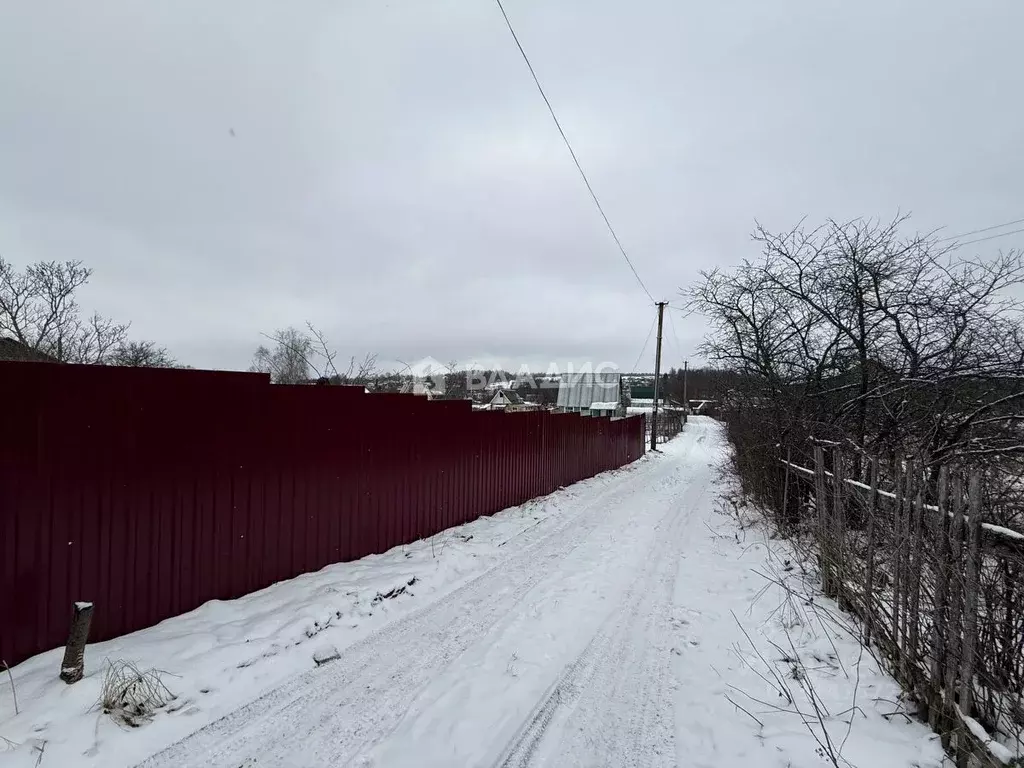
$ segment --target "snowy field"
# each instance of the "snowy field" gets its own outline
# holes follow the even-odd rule
[[[679,437],[632,465],[406,547],[283,582],[237,601],[214,602],[152,628],[87,648],[87,678],[70,687],[57,680],[61,651],[45,653],[12,669],[21,713],[15,716],[10,682],[0,680],[0,766],[222,766],[256,768],[331,766],[624,766],[807,767],[840,764],[870,768],[941,765],[941,748],[926,727],[903,716],[898,688],[850,636],[835,605],[813,593],[786,547],[723,511],[725,446],[717,423],[695,416]],[[175,698],[135,728],[116,722],[97,707],[108,659],[158,669]]]

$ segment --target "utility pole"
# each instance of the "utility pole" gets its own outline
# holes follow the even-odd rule
[[[658,326],[655,367],[654,398],[652,417],[651,440],[651,451],[657,450],[657,425],[661,361],[662,343],[662,331],[664,308],[668,302],[657,302],[658,314]]]
[[[683,404],[685,413],[689,413],[690,408],[689,404],[688,395],[687,379],[688,375],[688,361],[684,361],[683,393]]]

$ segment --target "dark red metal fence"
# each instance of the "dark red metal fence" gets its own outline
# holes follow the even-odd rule
[[[65,642],[73,600],[95,602],[91,640],[106,639],[148,626],[212,600],[233,598],[299,574],[410,542],[638,459],[644,452],[643,419],[613,420],[543,412],[509,413],[472,412],[467,401],[430,401],[412,395],[366,394],[359,387],[271,386],[265,375],[184,370],[126,369],[0,361],[0,658],[12,664]]]

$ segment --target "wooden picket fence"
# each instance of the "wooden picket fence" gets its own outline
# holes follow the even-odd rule
[[[672,408],[659,409],[657,417],[658,444],[665,443],[677,436],[682,431],[687,420],[687,415],[683,410]],[[646,440],[649,441],[654,418],[647,418],[646,423]]]
[[[814,540],[825,594],[861,618],[864,643],[876,649],[960,766],[1024,765],[1024,534],[985,520],[994,517],[999,500],[987,493],[985,479],[979,470],[964,472],[953,466],[929,467],[911,458],[881,463],[877,458],[853,455],[839,446],[816,444],[813,448],[813,467],[804,467],[784,457],[783,509],[789,509],[796,493]]]

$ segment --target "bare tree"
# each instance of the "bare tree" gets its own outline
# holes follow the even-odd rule
[[[40,262],[27,266],[21,273],[0,257],[0,335],[10,337],[29,348],[61,362],[102,364],[109,362],[111,354],[127,341],[128,324],[121,324],[97,314],[83,317],[75,296],[76,291],[87,283],[93,272],[80,261]]]
[[[336,364],[338,354],[328,341],[324,333],[307,321],[305,331],[292,326],[265,337],[273,343],[272,347],[262,345],[256,350],[250,370],[271,374],[272,382],[280,384],[295,384],[308,382],[314,379],[336,385],[342,384],[367,386],[376,377],[376,355],[367,354],[361,361],[352,356],[345,371],[339,370]]]
[[[311,323],[307,322],[308,333],[313,341],[315,362],[311,364],[317,372],[319,377],[327,379],[329,383],[337,385],[360,385],[365,387],[376,375],[376,355],[368,353],[360,360],[356,360],[355,356],[350,357],[347,367],[344,372],[340,371],[335,363],[338,354],[330,345],[322,331],[318,329]]]
[[[1024,453],[1018,413],[1024,398],[1024,337],[1021,305],[1007,291],[1024,280],[1024,253],[1011,252],[986,260],[958,257],[958,250],[927,235],[902,236],[907,219],[900,217],[886,224],[873,221],[829,222],[813,231],[799,228],[776,235],[758,226],[753,239],[762,245],[762,257],[730,271],[708,271],[690,293],[691,306],[708,316],[712,329],[704,348],[708,357],[740,374],[744,383],[733,392],[734,404],[750,415],[750,457],[765,473],[776,445],[806,450],[806,436],[849,442],[858,455],[912,453],[934,466],[954,455],[965,460],[998,457],[1002,462]],[[864,480],[867,466],[858,459],[852,470]]]
[[[348,366],[344,374],[339,374],[338,383],[345,384],[366,386],[378,378],[377,358],[376,354],[367,353],[362,359],[357,360],[354,356],[350,358]]]
[[[309,335],[294,327],[288,327],[266,337],[273,343],[272,348],[261,344],[255,352],[250,370],[269,374],[274,384],[295,384],[304,383],[310,380],[313,367],[310,360],[314,355],[314,341]]]
[[[158,346],[154,341],[129,341],[121,344],[110,354],[109,364],[117,366],[132,367],[143,367],[164,368],[177,367],[177,362],[171,357],[166,348]]]
[[[837,415],[862,450],[867,446],[870,433],[890,450],[907,441],[916,444],[927,434],[929,451],[948,450],[951,432],[970,428],[959,401],[976,396],[966,382],[1002,383],[1022,373],[1021,306],[1004,293],[1024,276],[1022,254],[1013,252],[985,261],[954,258],[954,249],[924,235],[902,240],[898,231],[904,217],[885,225],[860,221],[843,224],[832,222],[810,234],[797,231],[779,237],[759,228],[756,238],[765,247],[765,260],[759,267],[771,290],[798,304],[815,325],[835,335],[836,344],[829,354],[846,381]],[[985,397],[995,405],[1001,385]],[[954,425],[934,419],[940,412],[953,419]]]
[[[468,386],[469,374],[464,368],[460,368],[458,361],[452,359],[445,366],[446,370],[444,375],[445,389],[443,396],[444,399],[462,400],[469,399],[469,390]]]

